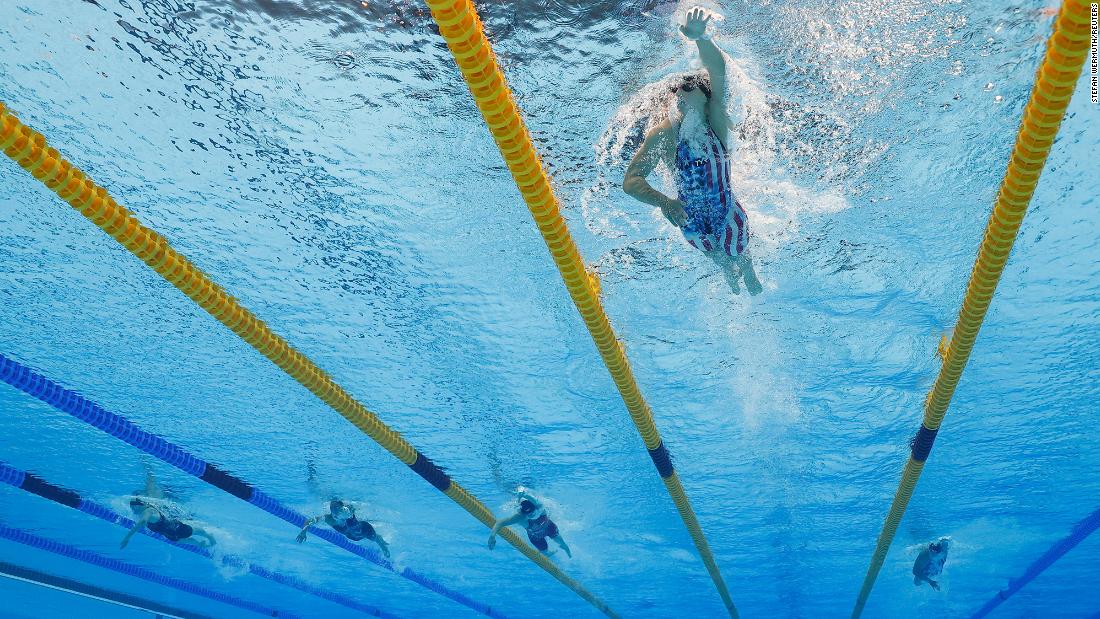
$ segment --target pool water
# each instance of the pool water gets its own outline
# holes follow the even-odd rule
[[[476,3],[585,260],[600,277],[603,299],[742,617],[843,617],[851,611],[939,363],[935,347],[956,313],[1053,20],[1049,1],[849,0],[704,4],[723,13],[715,39],[732,58],[735,191],[749,213],[761,296],[733,295],[716,269],[653,210],[620,192],[621,176],[656,105],[647,95],[667,74],[692,68],[692,52],[674,28],[692,2],[551,0]],[[418,1],[5,0],[0,9],[0,100],[134,213],[499,515],[514,508],[512,489],[523,483],[542,497],[574,554],[551,559],[624,617],[721,617],[724,608],[574,308],[430,15]],[[415,570],[509,617],[599,616],[597,611],[504,543],[489,551],[484,528],[5,158],[0,167],[0,352],[312,516],[331,495],[354,499],[391,546],[396,566]],[[1095,184],[1100,128],[1085,69],[959,389],[866,609],[866,617],[969,616],[1100,506],[1100,411],[1100,221]],[[405,618],[476,616],[470,609],[313,538],[299,546],[294,528],[7,385],[0,385],[0,461],[121,511],[151,469],[186,514],[216,535],[221,551]],[[123,529],[2,484],[0,523],[303,617],[362,614],[139,536],[120,551]],[[1000,617],[1088,617],[1100,611],[1100,536],[1086,540],[994,612]],[[243,610],[1,540],[0,560],[207,616],[248,616]],[[129,616],[118,608],[0,578],[0,617]],[[913,585],[911,568],[921,545],[942,535],[954,539],[938,592]]]

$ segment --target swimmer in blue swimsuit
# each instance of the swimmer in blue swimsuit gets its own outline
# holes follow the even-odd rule
[[[215,540],[209,533],[194,525],[185,523],[166,514],[164,507],[164,492],[157,486],[154,475],[150,472],[147,477],[145,489],[134,495],[129,504],[137,519],[134,525],[122,540],[119,548],[125,548],[133,536],[144,527],[159,534],[173,542],[190,544],[205,547],[215,546]]]
[[[353,541],[370,540],[376,543],[384,555],[389,559],[390,551],[386,542],[368,521],[358,519],[353,505],[338,499],[330,500],[328,513],[307,520],[297,537],[297,542],[301,543],[305,541],[309,527],[323,520],[336,531]]]
[[[682,232],[687,241],[714,261],[722,270],[733,291],[739,293],[741,279],[751,295],[760,294],[762,288],[747,252],[750,240],[748,215],[734,194],[730,179],[730,157],[727,146],[730,121],[726,109],[727,98],[725,59],[718,47],[705,35],[710,17],[699,7],[689,11],[681,32],[697,45],[704,72],[684,74],[671,82],[670,90],[675,98],[676,113],[649,132],[626,171],[622,189],[637,200],[660,208],[665,217]],[[678,195],[672,198],[653,188],[646,179],[663,160],[673,172]]]
[[[543,505],[526,489],[521,486],[517,491],[518,499],[518,511],[510,517],[496,521],[492,529],[488,542],[489,550],[495,547],[496,537],[500,529],[513,524],[524,523],[529,541],[541,552],[548,554],[548,538],[554,540],[571,559],[571,551],[562,537],[555,523],[549,518]]]
[[[951,544],[951,537],[944,536],[927,544],[922,549],[914,563],[912,571],[914,575],[914,584],[919,587],[922,582],[927,582],[934,590],[939,591],[940,587],[937,581],[932,579],[941,575],[946,561],[948,551]]]

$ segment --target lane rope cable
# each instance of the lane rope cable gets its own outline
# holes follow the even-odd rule
[[[1021,576],[1010,580],[1007,588],[999,592],[970,617],[973,619],[981,619],[986,616],[1001,604],[1037,577],[1100,527],[1100,510],[1096,510],[1086,518],[1075,525],[1068,536],[1060,540],[1053,545],[1029,566]]]
[[[159,615],[158,619],[209,619],[204,616],[161,604],[150,600],[88,584],[5,562],[0,561],[0,577],[47,589],[93,600],[107,604],[136,610],[155,616]]]
[[[47,144],[45,136],[20,122],[0,101],[0,148],[6,155],[224,325],[437,489],[442,492],[488,528],[497,521],[491,510],[351,395],[311,360],[292,346],[172,247],[166,238],[141,223],[98,185]],[[509,529],[502,529],[499,535],[530,560],[607,616],[617,617],[610,607]]]
[[[910,453],[851,616],[855,619],[861,615],[926,461],[969,356],[1072,95],[1089,49],[1090,18],[1088,5],[1081,0],[1065,0],[1060,8],[1028,102],[1024,110],[1016,142],[980,247],[951,338],[941,346],[942,364],[936,380],[925,401],[923,421],[910,446]]]
[[[470,0],[426,0],[441,34],[445,40],[549,250],[573,301],[584,322],[669,493],[730,616],[736,619],[738,614],[709,545],[654,422],[652,411],[640,391],[625,353],[600,302],[597,279],[586,268],[559,208],[559,204],[509,87],[501,71],[475,8]]]
[[[58,541],[51,540],[23,530],[7,526],[0,521],[0,537],[15,542],[102,568],[151,582],[270,617],[295,618],[299,615],[277,610],[179,579],[165,576],[142,567],[111,558]]]

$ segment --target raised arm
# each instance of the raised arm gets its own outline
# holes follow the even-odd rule
[[[697,7],[689,11],[681,31],[685,36],[696,43],[702,65],[709,75],[711,87],[711,96],[707,106],[708,120],[719,139],[726,145],[730,123],[727,111],[726,66],[724,53],[705,35],[707,23],[711,20],[711,15],[706,15],[703,9]]]
[[[624,176],[623,189],[625,193],[644,203],[660,208],[667,219],[676,226],[683,226],[686,220],[686,214],[681,202],[662,193],[654,188],[648,183],[647,178],[661,161],[662,157],[669,147],[672,129],[670,124],[666,121],[648,133],[638,151],[631,161]]]

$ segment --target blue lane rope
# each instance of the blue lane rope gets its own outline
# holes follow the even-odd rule
[[[0,537],[19,543],[120,573],[172,588],[270,617],[296,618],[300,615],[280,611],[179,579],[164,576],[147,569],[104,556],[60,542],[47,539],[23,530],[6,526],[0,522]]]
[[[18,469],[0,461],[0,481],[35,495],[75,509],[126,529],[134,527],[134,521],[114,511],[108,507],[81,496],[73,491],[54,485],[35,475]],[[223,556],[220,561],[225,565],[235,567],[245,567],[252,574],[362,612],[377,617],[395,617],[374,607],[361,603],[346,596],[320,589],[294,577],[272,572],[235,556]],[[208,550],[194,545],[176,543],[144,527],[141,534],[215,561],[214,555]]]
[[[986,616],[994,609],[1037,577],[1058,560],[1090,535],[1100,527],[1100,508],[1076,524],[1069,535],[1055,543],[1042,555],[1029,566],[1021,576],[1010,580],[1007,588],[1001,591],[971,616],[971,619],[979,619]]]
[[[138,610],[154,617],[168,617],[182,619],[206,619],[205,616],[174,606],[170,606],[156,602],[143,597],[101,587],[3,561],[0,561],[0,578],[9,578],[35,586],[44,587],[78,596],[86,597],[112,605],[117,605]]]
[[[0,380],[64,412],[220,489],[252,504],[300,529],[305,524],[306,518],[248,483],[195,456],[161,437],[145,431],[120,415],[111,412],[73,391],[66,389],[42,375],[0,353]],[[363,558],[445,597],[487,616],[502,619],[508,618],[488,605],[474,600],[441,584],[426,576],[409,568],[398,571],[393,564],[375,551],[352,543],[340,533],[311,526],[310,531],[319,538]]]

